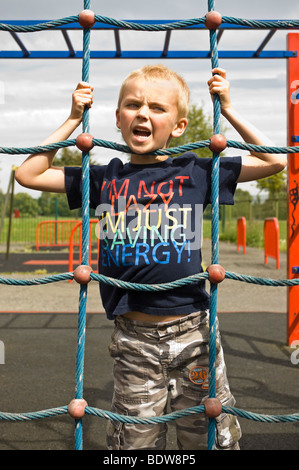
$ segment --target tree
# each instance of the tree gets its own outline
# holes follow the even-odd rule
[[[82,164],[82,152],[78,150],[72,150],[69,148],[62,148],[58,153],[55,159],[54,165],[57,166],[61,167],[70,166],[81,166]],[[91,165],[96,163],[91,157],[90,159],[90,163]],[[90,158],[92,154],[90,152]]]
[[[257,187],[261,190],[266,190],[268,193],[268,201],[272,200],[275,212],[275,216],[279,219],[279,199],[286,199],[287,186],[286,175],[286,170],[266,178],[261,179],[256,181]]]
[[[28,216],[32,217],[37,215],[39,211],[38,204],[37,200],[31,197],[28,193],[23,193],[21,192],[14,195],[14,199],[13,208],[18,209],[19,209],[22,216]]]
[[[183,145],[200,141],[207,140],[212,136],[213,132],[213,126],[211,116],[206,114],[202,106],[195,104],[191,104],[188,116],[188,125],[184,133],[181,137],[173,139],[170,143],[169,147],[175,147]],[[193,151],[200,157],[211,157],[211,152],[208,147],[200,149]],[[225,129],[220,132],[224,134]]]
[[[66,196],[65,194],[58,194],[43,192],[38,200],[39,209],[41,216],[47,216],[52,217],[57,214],[61,217],[68,217],[72,216],[72,212],[69,208]]]
[[[268,192],[269,198],[271,198],[276,199],[280,192],[281,193],[286,192],[286,171],[285,171],[278,173],[270,177],[261,179],[256,181],[257,187],[261,190],[265,190]]]

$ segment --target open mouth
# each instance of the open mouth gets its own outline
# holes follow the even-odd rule
[[[133,130],[134,137],[135,136],[139,141],[144,141],[148,139],[150,137],[151,133],[148,129],[138,127]]]

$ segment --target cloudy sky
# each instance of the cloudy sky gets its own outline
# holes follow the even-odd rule
[[[72,92],[81,77],[81,60],[57,60],[3,59],[0,71],[0,146],[36,146],[65,120],[69,114]],[[221,59],[219,65],[226,69],[231,85],[231,98],[236,109],[258,128],[276,145],[286,145],[286,63],[285,59],[267,60]],[[137,60],[111,60],[95,60],[91,61],[90,80],[94,87],[94,105],[90,115],[90,131],[97,138],[121,142],[121,138],[115,126],[115,110],[119,87],[123,79],[131,70],[153,61]],[[155,20],[162,19],[177,20],[204,16],[207,10],[207,0],[187,0],[183,2],[174,0],[152,0],[148,3],[132,0],[112,0],[108,2],[93,0],[90,7],[96,14],[121,19],[150,19]],[[83,8],[83,0],[53,0],[49,1],[35,0],[0,0],[0,20],[47,20],[56,19],[79,13]],[[299,0],[277,0],[216,0],[216,9],[223,15],[254,19],[299,19]],[[164,60],[166,64],[184,75],[190,87],[192,103],[202,103],[208,114],[212,109],[206,83],[210,75],[211,64],[209,59],[193,60]],[[268,32],[251,30],[233,32],[225,31],[219,46],[219,50],[256,50]],[[122,50],[162,49],[166,33],[148,33],[121,31]],[[47,32],[19,34],[28,50],[66,50],[66,45],[60,31],[45,31]],[[177,31],[172,34],[170,50],[207,50],[209,46],[208,31]],[[10,171],[13,164],[19,165],[25,157],[1,155],[0,160],[0,188],[6,193]],[[114,50],[114,37],[112,31],[93,31],[90,49]],[[277,31],[266,49],[286,50],[286,31]],[[1,49],[6,50],[19,50],[9,33],[0,31]],[[112,151],[94,148],[94,157],[100,163],[105,163],[116,154]],[[69,32],[75,50],[82,50],[82,31]],[[229,130],[227,137],[236,140],[240,140],[233,130]],[[16,192],[25,190],[16,184]]]

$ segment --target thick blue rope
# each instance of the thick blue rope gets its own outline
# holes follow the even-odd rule
[[[212,251],[212,264],[218,264],[219,254],[219,154],[213,153],[212,162],[211,187],[211,229]],[[217,316],[217,284],[210,284],[211,293],[210,300],[209,335],[209,398],[216,398],[216,338]],[[219,96],[216,93],[213,98],[213,134],[220,134],[220,127],[221,109]],[[217,35],[216,30],[210,30],[209,32],[212,70],[219,66],[217,42]],[[215,446],[215,432],[216,424],[215,419],[210,418],[208,430],[208,450],[213,450]],[[208,0],[208,12],[215,10],[215,0]]]
[[[10,155],[21,154],[35,154],[72,146],[76,146],[76,140],[74,139],[67,140],[42,146],[28,147],[0,147],[0,154],[6,154]],[[299,147],[295,146],[271,147],[245,143],[231,140],[227,140],[227,148],[234,148],[242,150],[254,151],[262,153],[285,154],[299,153]],[[202,148],[207,148],[210,144],[210,140],[203,140],[205,141],[194,142],[171,148],[151,152],[151,155],[173,155]],[[131,150],[128,146],[110,141],[94,138],[92,139],[93,145],[126,153],[131,153]]]
[[[90,277],[92,281],[102,282],[108,285],[125,289],[148,292],[163,291],[182,287],[199,281],[208,279],[208,272],[203,272],[197,274],[166,283],[154,284],[150,284],[134,283],[105,276],[101,274],[91,273]],[[290,287],[299,285],[299,278],[292,279],[278,280],[258,277],[237,273],[226,271],[225,276],[226,279],[238,281],[258,285],[272,287]],[[42,285],[67,280],[74,280],[74,272],[72,272],[35,279],[16,279],[0,277],[0,284],[14,286],[31,286]]]
[[[145,417],[143,418],[118,414],[113,412],[88,406],[85,409],[85,413],[91,415],[107,419],[112,419],[118,422],[133,424],[148,424],[163,423],[175,420],[187,416],[203,413],[205,410],[204,405],[199,405],[199,406],[188,408],[161,416]],[[222,412],[225,414],[229,414],[258,422],[273,423],[290,423],[299,422],[299,413],[284,415],[269,415],[259,414],[244,410],[232,407],[222,406]],[[6,413],[0,412],[0,420],[11,421],[26,421],[49,418],[61,415],[64,415],[68,413],[68,406],[63,406],[55,408],[34,412],[20,413]]]
[[[83,398],[83,386],[84,364],[85,343],[86,323],[87,284],[80,285],[78,324],[77,354],[76,365],[76,393],[75,397],[79,399]],[[89,213],[90,191],[90,184],[89,175],[90,171],[89,164],[89,152],[82,152],[82,265],[88,265],[89,257]],[[90,28],[84,28],[83,33],[83,50],[82,73],[82,81],[89,83],[90,51]],[[83,432],[82,419],[75,420],[75,450],[83,450]],[[83,132],[89,133],[89,109],[85,108],[82,122]],[[90,9],[90,0],[84,0],[84,9]]]
[[[95,20],[98,22],[122,29],[140,31],[163,31],[178,30],[205,23],[205,16],[198,18],[182,20],[164,24],[152,24],[136,23],[129,21],[124,21],[100,15],[95,15]],[[299,28],[299,20],[278,20],[274,21],[264,20],[254,20],[238,18],[227,16],[222,16],[222,22],[225,24],[232,24],[254,29],[288,29]],[[4,31],[19,32],[25,33],[30,32],[35,32],[52,29],[65,25],[78,22],[78,15],[74,15],[60,19],[48,21],[33,25],[15,25],[0,23],[0,30]]]

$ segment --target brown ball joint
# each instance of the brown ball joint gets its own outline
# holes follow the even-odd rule
[[[225,271],[223,267],[221,265],[217,264],[213,264],[209,266],[208,266],[206,270],[208,273],[208,278],[210,282],[214,284],[218,284],[224,280],[225,278]]]
[[[218,28],[222,23],[222,16],[219,12],[215,11],[211,11],[206,14],[205,27],[210,30],[214,30]]]
[[[221,134],[214,134],[210,139],[210,143],[209,147],[211,151],[215,154],[220,154],[227,146],[227,139]]]
[[[222,405],[219,399],[215,398],[208,398],[205,402],[204,404],[205,408],[205,414],[210,418],[217,418],[222,412]]]
[[[92,11],[87,9],[80,11],[78,21],[80,25],[84,28],[92,28],[95,23],[95,13]]]
[[[74,271],[74,280],[79,284],[84,285],[89,283],[91,279],[90,275],[92,271],[92,269],[90,266],[86,265],[79,265]]]
[[[84,417],[85,413],[85,409],[88,405],[85,399],[74,399],[69,403],[68,408],[68,413],[72,418],[76,419],[80,419]]]
[[[76,144],[77,148],[83,152],[89,152],[93,147],[94,146],[93,141],[93,137],[91,134],[87,133],[82,133],[76,137]]]

